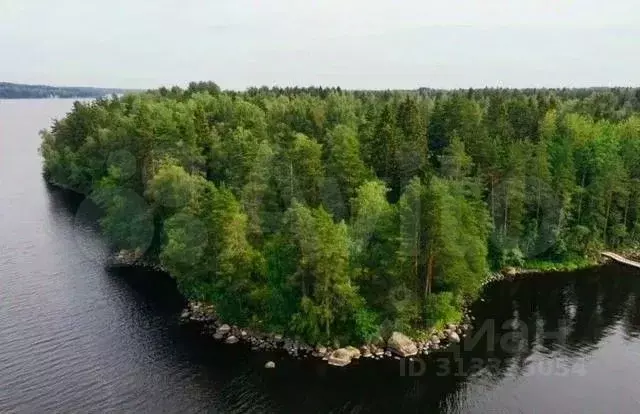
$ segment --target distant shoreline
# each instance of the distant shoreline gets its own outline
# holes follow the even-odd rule
[[[0,97],[0,100],[10,100],[14,101],[23,100],[54,100],[59,99],[63,100],[74,99],[95,99],[99,98],[103,96],[109,96],[107,95],[101,95],[99,96],[74,96],[56,97],[58,96],[50,97]]]
[[[0,82],[0,99],[85,99],[98,98],[115,94],[118,95],[128,92],[130,90],[115,88],[84,87],[62,86],[35,85]]]

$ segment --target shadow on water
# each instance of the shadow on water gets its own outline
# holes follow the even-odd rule
[[[107,273],[126,284],[143,298],[150,301],[156,305],[158,309],[168,310],[174,313],[183,309],[186,304],[186,300],[178,291],[175,281],[169,275],[159,272],[149,271],[142,269],[122,269],[110,269]],[[82,194],[59,188],[47,183],[47,188],[49,195],[50,209],[57,214],[64,213],[73,223],[74,230],[81,228],[91,230],[96,237],[100,237],[98,220],[101,214],[98,207]]]
[[[582,375],[575,366],[605,345],[606,340],[618,332],[629,342],[640,336],[640,272],[614,264],[578,272],[537,275],[512,281],[495,282],[486,287],[480,299],[471,306],[476,319],[474,332],[457,345],[412,362],[405,360],[360,360],[345,368],[338,369],[316,360],[292,360],[279,353],[252,352],[244,345],[229,346],[218,343],[202,333],[197,325],[178,323],[178,317],[184,301],[170,276],[154,272],[123,270],[109,273],[111,277],[126,285],[139,299],[147,304],[167,328],[162,339],[172,345],[166,364],[188,365],[192,375],[185,379],[189,384],[179,385],[190,389],[195,385],[189,410],[214,410],[224,412],[433,412],[442,411],[455,412],[481,410],[485,403],[480,395],[491,393],[494,399],[509,398],[501,389],[508,378],[528,376],[537,361],[562,361],[569,375]],[[80,195],[49,188],[52,210],[64,208],[70,217],[74,216],[83,200]],[[276,370],[267,370],[262,367],[267,360],[276,360]],[[532,376],[540,376],[546,373],[534,372]]]

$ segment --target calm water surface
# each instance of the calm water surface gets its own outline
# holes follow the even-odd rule
[[[343,370],[308,361],[291,361],[276,355],[252,353],[240,346],[229,347],[200,336],[193,327],[181,326],[177,318],[183,304],[170,279],[154,274],[108,273],[103,267],[106,248],[90,222],[82,219],[83,204],[77,198],[46,186],[41,177],[38,131],[69,110],[72,101],[62,100],[0,101],[0,412],[219,412],[223,413],[310,412],[356,413],[371,412],[522,412],[527,413],[640,412],[640,273],[615,266],[572,274],[552,275],[491,285],[474,307],[479,335],[474,346],[470,337],[465,344],[417,363],[361,361]],[[275,370],[265,370],[262,365],[271,358],[279,364]]]

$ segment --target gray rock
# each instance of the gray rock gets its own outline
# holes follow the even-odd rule
[[[412,356],[417,354],[418,350],[416,344],[408,337],[399,332],[393,332],[391,336],[388,341],[388,348],[396,354],[403,357]]]
[[[448,323],[447,328],[451,330],[454,330],[458,327],[454,324],[449,324]]]
[[[336,366],[344,366],[348,365],[351,361],[351,357],[352,353],[348,350],[344,348],[339,348],[331,353],[328,358],[329,365]]]
[[[506,276],[510,276],[512,277],[517,275],[517,269],[513,267],[508,267],[504,269],[503,269],[502,273]]]
[[[460,338],[456,332],[455,331],[451,331],[449,335],[449,340],[454,343],[458,343],[460,342]]]
[[[435,345],[440,343],[440,339],[439,336],[435,335],[432,335],[431,340],[430,340],[432,345]]]
[[[216,332],[213,336],[214,339],[219,340],[223,339],[224,337],[224,335],[220,333]]]
[[[239,340],[236,336],[230,335],[232,336],[227,337],[225,341],[228,344],[234,344],[238,342]]]
[[[217,329],[217,333],[219,333],[223,335],[225,335],[230,332],[231,328],[228,324],[223,324]]]
[[[269,361],[265,364],[265,368],[270,369],[272,369],[276,367],[275,362],[271,361]]]
[[[366,358],[370,358],[373,356],[368,346],[362,346],[360,350],[362,357]]]

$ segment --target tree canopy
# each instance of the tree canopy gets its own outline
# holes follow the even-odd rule
[[[210,302],[228,322],[276,331],[313,342],[370,340],[389,324],[411,333],[450,320],[464,299],[475,296],[488,271],[532,259],[564,260],[588,255],[604,247],[639,246],[640,237],[640,91],[635,89],[485,90],[345,91],[335,88],[253,88],[243,92],[223,91],[214,82],[192,82],[186,90],[175,87],[76,103],[69,114],[43,133],[44,170],[50,182],[91,196],[105,212],[100,225],[116,247],[137,250],[164,264],[187,297]]]

